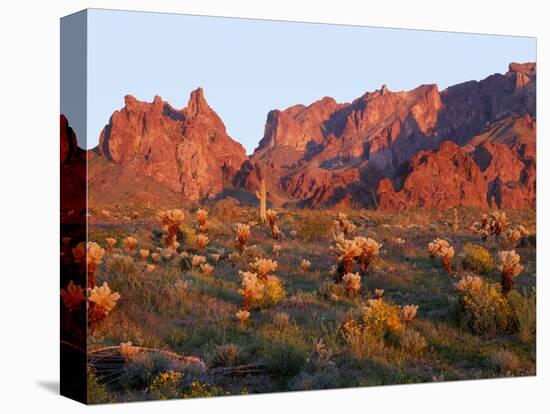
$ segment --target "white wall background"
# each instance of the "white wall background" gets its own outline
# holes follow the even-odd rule
[[[97,7],[349,24],[538,36],[538,263],[539,287],[538,377],[533,378],[382,387],[345,390],[149,403],[138,403],[89,408],[93,412],[167,412],[266,413],[295,412],[336,413],[344,411],[368,412],[477,413],[529,413],[548,412],[550,382],[548,333],[550,322],[548,311],[548,284],[544,281],[549,275],[549,228],[547,214],[549,195],[547,184],[549,156],[544,101],[550,90],[545,73],[550,40],[545,2],[533,0],[517,1],[500,0],[494,1],[465,0],[450,2],[434,0],[333,1],[317,0],[62,0],[50,1],[10,0],[0,4],[0,198],[0,322],[0,407],[3,412],[35,412],[78,413],[84,410],[83,406],[58,396],[55,385],[58,380],[58,223],[59,191],[58,187],[59,43],[59,17],[87,7]]]

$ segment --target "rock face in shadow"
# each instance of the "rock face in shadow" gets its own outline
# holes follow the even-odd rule
[[[398,209],[414,207],[447,208],[458,205],[512,207],[521,208],[533,205],[535,198],[536,63],[512,64],[505,75],[495,74],[481,81],[467,82],[439,91],[436,85],[423,85],[408,92],[391,92],[385,85],[376,91],[367,93],[350,103],[339,104],[328,96],[308,106],[296,105],[283,111],[275,110],[268,113],[264,135],[249,162],[245,163],[233,181],[235,185],[254,190],[257,185],[253,178],[253,165],[260,165],[267,170],[269,198],[276,204],[294,204],[313,207],[338,205],[375,206],[386,209]]]
[[[76,134],[69,124],[69,120],[61,113],[60,118],[60,202],[61,212],[60,210],[61,225],[71,223],[80,225],[84,221],[84,217],[86,212],[86,191],[87,187],[86,176],[86,151],[78,147]]]
[[[471,139],[467,145],[461,147],[450,141],[445,142],[435,151],[422,151],[414,157],[410,164],[408,172],[397,180],[403,183],[398,191],[391,179],[386,178],[381,181],[377,191],[381,208],[400,211],[409,208],[447,208],[459,206],[469,206],[485,208],[519,208],[534,207],[536,202],[536,161],[535,157],[536,135],[536,123],[526,114],[520,118],[508,117],[492,125],[481,134]]]
[[[69,123],[65,115],[61,114],[60,117],[60,163],[63,164],[70,162],[77,154],[79,151],[77,144],[77,139],[73,129],[69,125]]]
[[[139,101],[131,96],[125,96],[125,106],[120,110],[115,112],[101,134],[98,147],[94,152],[115,166],[123,166],[126,174],[130,173],[138,177],[150,177],[171,191],[181,194],[183,198],[192,200],[213,197],[222,192],[225,180],[231,180],[232,176],[246,159],[246,154],[242,145],[230,138],[221,119],[205,100],[204,91],[199,88],[192,92],[187,107],[180,110],[175,109],[156,95],[152,103]],[[105,163],[98,162],[90,164],[92,169],[91,176],[103,182],[108,178],[109,168],[105,168]],[[99,172],[93,166],[98,166]]]

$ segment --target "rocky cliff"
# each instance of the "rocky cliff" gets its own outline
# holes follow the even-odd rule
[[[222,191],[225,180],[231,180],[232,176],[246,159],[245,149],[240,144],[229,137],[222,121],[213,109],[207,103],[202,88],[192,91],[187,107],[177,110],[157,96],[152,103],[139,101],[131,96],[126,96],[124,107],[112,115],[108,125],[102,131],[98,147],[95,152],[109,163],[97,162],[91,163],[91,185],[108,181],[105,176],[111,170],[119,172],[122,165],[126,174],[130,173],[136,177],[150,177],[160,184],[190,200],[213,197]]]
[[[245,163],[234,180],[235,184],[252,190],[257,185],[251,172],[254,165],[260,164],[268,170],[270,196],[277,204],[294,203],[305,206],[359,205],[395,209],[414,207],[446,208],[459,205],[510,207],[522,208],[534,204],[535,196],[534,186],[535,174],[536,65],[532,63],[521,64],[511,63],[506,74],[495,74],[481,81],[471,81],[439,91],[436,85],[424,85],[407,92],[392,92],[385,85],[376,91],[367,93],[350,103],[340,104],[326,97],[308,106],[296,105],[283,111],[275,110],[268,114],[263,137],[249,162]],[[478,165],[484,153],[490,165]]]

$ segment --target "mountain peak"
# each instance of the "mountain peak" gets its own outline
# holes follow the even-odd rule
[[[509,64],[509,72],[511,72],[520,73],[528,76],[532,76],[536,75],[536,62],[532,62],[520,63],[513,62]]]
[[[207,103],[204,95],[204,91],[202,87],[199,87],[191,92],[187,107],[187,111],[189,116],[193,117],[200,113],[205,111],[209,109],[208,103]]]
[[[125,106],[131,106],[137,103],[139,101],[132,95],[129,94],[124,96],[124,100]]]

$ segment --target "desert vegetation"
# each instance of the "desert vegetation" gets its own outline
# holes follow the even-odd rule
[[[213,204],[156,211],[141,209],[136,216],[109,207],[110,215],[96,214],[90,220],[90,242],[70,248],[70,240],[61,248],[77,266],[86,266],[95,279],[88,287],[71,283],[60,292],[65,312],[76,315],[75,309],[87,307],[89,325],[90,395],[99,402],[217,396],[221,395],[497,377],[535,374],[536,294],[535,258],[536,254],[535,214],[529,210],[485,212],[464,208],[430,212],[410,211],[393,215],[371,210],[344,211],[324,210],[266,209],[264,222],[257,208],[237,205],[233,210]]]

